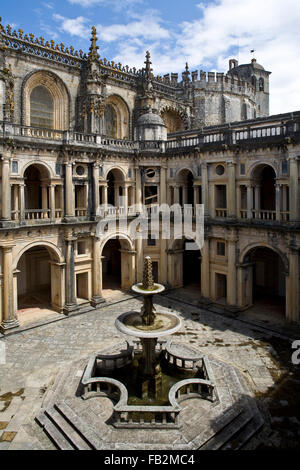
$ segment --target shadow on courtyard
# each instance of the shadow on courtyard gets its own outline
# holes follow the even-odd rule
[[[263,348],[268,351],[269,356],[273,364],[268,370],[274,382],[264,393],[257,392],[254,394],[257,405],[266,409],[270,422],[270,430],[268,438],[263,443],[259,445],[259,449],[273,449],[277,448],[300,449],[300,365],[292,364],[292,355],[294,351],[292,344],[295,338],[300,339],[300,330],[298,325],[284,324],[278,324],[272,329],[273,325],[267,325],[262,322],[256,321],[255,317],[250,319],[241,318],[237,315],[211,312],[190,303],[186,297],[179,299],[174,297],[174,291],[166,294],[155,299],[157,304],[172,309],[177,308],[176,302],[178,302],[178,310],[184,319],[198,322],[204,327],[209,327],[215,331],[231,331],[246,336],[246,342],[241,342],[240,347],[247,345],[255,349]],[[219,348],[230,346],[230,344],[224,344],[222,340],[215,341],[215,346]]]

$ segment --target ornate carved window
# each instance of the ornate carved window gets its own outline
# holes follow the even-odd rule
[[[59,77],[48,71],[37,71],[24,80],[22,96],[23,110],[23,125],[59,130],[67,130],[69,127],[69,98],[67,89]]]
[[[114,138],[117,138],[117,114],[113,106],[109,104],[108,103],[105,107],[104,115],[105,123],[105,132],[106,136]]]
[[[53,129],[54,119],[54,105],[52,97],[49,91],[43,86],[36,86],[32,91],[30,97],[30,125],[32,126]]]

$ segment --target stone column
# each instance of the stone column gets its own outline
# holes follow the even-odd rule
[[[74,251],[74,242],[77,238],[69,236],[66,240],[67,245],[66,256],[66,303],[64,309],[64,314],[68,314],[78,308],[77,303],[75,292],[75,274]]]
[[[124,215],[127,214],[128,210],[128,185],[125,183],[123,191],[124,205]]]
[[[299,189],[298,166],[298,158],[295,156],[289,156],[289,170],[290,174],[289,181],[289,190],[290,212],[290,221],[297,221],[300,219],[299,212]]]
[[[25,219],[25,184],[20,184],[19,187],[19,203],[20,217],[20,221],[24,221]]]
[[[68,217],[75,217],[74,196],[73,180],[72,171],[72,163],[68,161],[65,165],[66,172],[65,175],[65,188],[66,196],[65,201],[66,199],[65,216]]]
[[[199,204],[199,185],[195,185],[193,186],[194,192],[194,206],[196,209],[196,205]]]
[[[232,161],[227,161],[228,177],[228,217],[231,218],[235,218],[236,216],[236,187],[235,182],[236,178],[235,163]]]
[[[280,202],[281,188],[281,184],[277,184],[279,183],[275,184],[275,201],[276,219],[278,221],[280,221],[280,206],[281,200]]]
[[[48,188],[47,184],[43,184],[41,187],[42,191],[42,209],[46,211],[48,208]]]
[[[205,238],[204,241],[203,247],[201,251],[201,258],[202,256],[201,265],[201,296],[207,299],[211,298],[210,297],[210,242],[209,238]]]
[[[296,322],[300,322],[300,304],[299,281],[299,247],[292,244],[289,247],[289,274],[286,278],[286,316],[287,320]]]
[[[207,164],[208,163],[204,162],[201,165],[202,185],[202,202],[204,206],[204,216],[208,216],[209,214],[209,197],[208,178],[208,169]]]
[[[52,221],[54,221],[56,217],[55,210],[56,209],[55,204],[55,187],[57,187],[53,184],[51,184],[50,187],[50,216]]]
[[[227,284],[227,303],[232,306],[236,305],[237,301],[237,281],[236,276],[237,278],[236,265],[236,246],[237,238],[234,230],[233,229],[227,239],[227,255],[228,261]]]
[[[19,198],[18,189],[18,185],[13,185],[13,192],[14,210],[14,220],[20,220],[19,207]]]
[[[176,184],[174,186],[174,204],[179,204],[179,186],[180,185]]]
[[[106,183],[102,185],[102,205],[107,206],[108,202],[108,196],[107,187],[107,183]]]
[[[11,197],[10,174],[10,159],[4,156],[2,158],[2,176],[1,180],[2,186],[2,218],[1,216],[2,221],[11,221]]]
[[[258,211],[260,210],[260,194],[261,186],[257,184],[255,186],[255,210]]]
[[[13,277],[12,260],[13,262],[12,253],[13,245],[2,246],[3,268],[3,307],[2,322],[0,326],[0,331],[4,334],[6,331],[19,326],[19,324],[14,306],[14,298]]]
[[[136,176],[136,203],[138,211],[141,211],[142,201],[142,188],[141,177],[140,168],[138,167],[135,168]]]
[[[94,163],[93,170],[93,180],[94,200],[94,206],[92,211],[95,216],[98,215],[99,208],[100,204],[99,189],[99,165],[96,163]]]
[[[160,173],[160,204],[167,204],[167,189],[166,172],[166,168],[165,166],[161,166]]]
[[[104,302],[102,295],[102,267],[101,244],[101,240],[94,235],[93,240],[93,284],[92,282],[93,290],[93,294],[92,298],[91,305],[95,307]]]
[[[252,184],[247,184],[247,218],[250,219],[253,217],[252,211],[253,207],[253,189]]]

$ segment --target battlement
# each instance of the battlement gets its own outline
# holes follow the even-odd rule
[[[212,91],[216,91],[233,92],[239,94],[244,93],[250,95],[255,95],[255,89],[253,85],[246,80],[239,78],[237,75],[227,74],[216,72],[206,72],[200,69],[200,74],[196,71],[191,72],[192,78],[192,83],[195,88],[205,88]]]

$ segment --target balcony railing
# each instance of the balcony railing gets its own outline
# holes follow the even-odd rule
[[[215,211],[216,217],[220,217],[225,218],[227,217],[227,209],[221,208],[216,208]]]
[[[29,209],[31,210],[26,209],[25,212],[25,219],[30,220],[36,220],[49,219],[50,217],[50,209]]]
[[[276,211],[272,210],[252,210],[252,215],[253,219],[268,220],[276,220]]]
[[[78,217],[86,217],[87,213],[87,209],[85,208],[75,208],[75,216]]]

